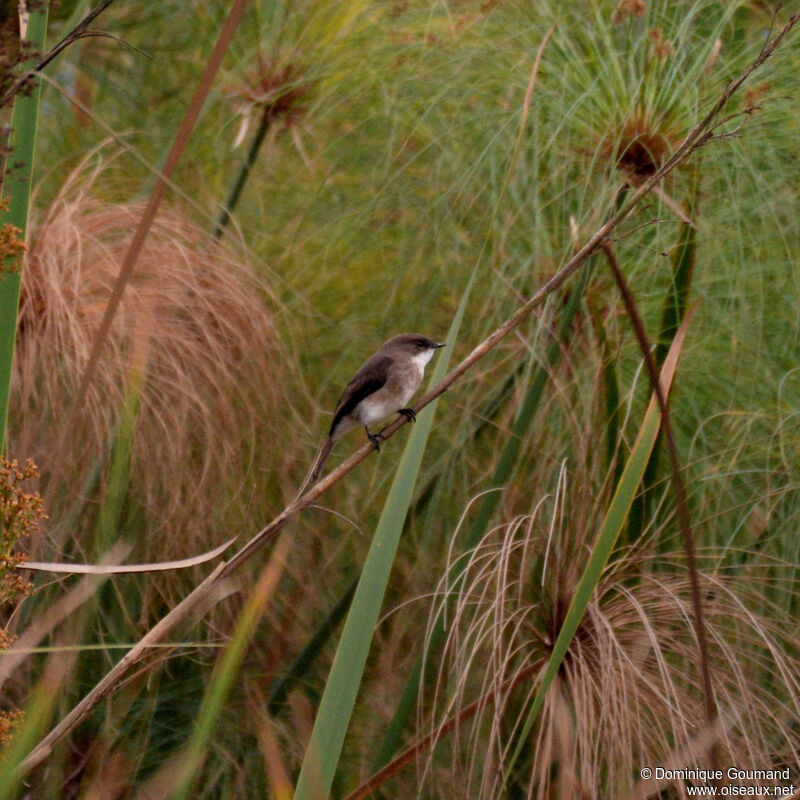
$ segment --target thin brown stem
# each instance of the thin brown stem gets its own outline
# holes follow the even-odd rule
[[[275,536],[290,519],[313,502],[375,451],[368,442],[354,452],[351,456],[292,503],[248,541],[231,560],[220,565],[182,601],[157,623],[48,734],[20,765],[20,773],[28,772],[47,758],[54,744],[76,727],[102,698],[111,692],[130,668],[144,659],[149,648],[162,641],[171,630],[218,589],[219,583],[232,573]],[[769,57],[777,45],[800,19],[798,10],[775,37],[766,44],[757,58],[736,81],[728,85],[713,109],[689,134],[670,159],[630,195],[626,203],[596,231],[594,235],[569,259],[565,265],[504,323],[478,345],[444,379],[421,398],[413,409],[418,412],[446,391],[459,378],[529,316],[550,294],[561,286],[608,238],[612,231],[630,215],[644,197],[669,173],[703,143],[704,134],[713,127],[716,118],[727,102],[748,76]],[[408,421],[402,416],[381,432],[385,440],[394,435]]]
[[[706,631],[696,558],[696,551],[685,485],[681,470],[667,398],[659,378],[658,371],[642,318],[610,242],[605,242],[602,247],[618,287],[636,336],[661,413],[661,423],[670,463],[671,476],[686,555],[692,602],[695,633],[699,651],[701,676],[703,687],[706,720],[709,726],[713,726],[718,714],[712,683]],[[716,747],[711,748],[712,769],[718,769]]]
[[[521,670],[518,674],[504,682],[498,687],[489,691],[446,720],[434,731],[420,739],[393,759],[347,796],[344,800],[363,800],[375,789],[384,783],[409,763],[416,759],[419,755],[437,744],[440,739],[462,724],[480,710],[496,699],[497,695],[508,691],[537,673],[542,667],[542,660]]]
[[[79,39],[89,35],[99,35],[87,31],[88,27],[114,0],[103,0],[95,8],[88,12],[78,24],[68,33],[46,54],[31,68],[17,78],[9,89],[0,99],[0,107],[5,106],[18,93],[28,85],[32,78],[51,62],[65,49]]]
[[[45,499],[48,506],[58,488],[63,470],[60,466],[65,460],[64,456],[67,443],[72,440],[86,401],[90,387],[126,286],[132,276],[144,243],[166,192],[167,186],[184,151],[226,52],[244,12],[248,0],[233,0],[230,11],[180,126],[126,253],[98,330],[94,337],[91,350],[68,418],[52,459],[53,468]]]

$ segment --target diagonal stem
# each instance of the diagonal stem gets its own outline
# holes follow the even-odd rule
[[[56,45],[33,66],[22,75],[17,78],[9,89],[0,99],[0,108],[9,103],[14,97],[18,93],[26,87],[31,79],[39,73],[64,50],[73,43],[87,34],[88,27],[114,0],[103,0],[95,8],[88,12],[78,24]]]
[[[230,11],[176,135],[174,141],[129,245],[98,330],[94,337],[91,350],[70,413],[55,451],[52,462],[53,468],[46,496],[48,506],[62,479],[63,469],[60,465],[64,462],[67,443],[73,438],[78,423],[83,412],[88,393],[125,289],[132,276],[144,243],[166,192],[168,182],[175,170],[188,142],[223,59],[244,12],[248,0],[233,0]]]
[[[498,696],[506,693],[541,670],[544,660],[540,660],[520,670],[518,674],[505,681],[499,686],[488,691],[439,725],[435,730],[418,740],[384,766],[347,796],[344,800],[365,800],[369,795],[422,753],[436,745],[441,739],[491,703],[495,702]]]
[[[661,423],[669,457],[672,481],[685,548],[691,592],[695,633],[699,651],[706,720],[711,728],[718,714],[711,678],[707,638],[696,559],[696,551],[684,481],[682,474],[668,405],[642,319],[610,242],[606,241],[601,247],[612,271],[634,330],[661,413]],[[717,748],[712,746],[711,752],[712,768],[717,769]]]

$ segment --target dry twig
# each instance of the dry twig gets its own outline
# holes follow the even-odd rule
[[[0,99],[0,107],[4,106],[29,84],[32,78],[40,72],[64,50],[79,39],[89,36],[108,35],[87,31],[88,27],[114,0],[104,0],[93,9],[56,45],[33,66],[22,75],[17,78],[7,92]]]

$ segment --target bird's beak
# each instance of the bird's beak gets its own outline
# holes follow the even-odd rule
[[[434,348],[437,349],[446,346],[446,342],[441,342],[443,343],[434,343]]]

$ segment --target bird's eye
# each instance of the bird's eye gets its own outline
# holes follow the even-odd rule
[[[426,347],[426,343],[424,339],[420,339],[416,341],[417,346],[421,349],[423,349]]]

